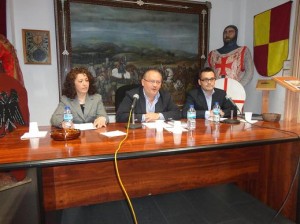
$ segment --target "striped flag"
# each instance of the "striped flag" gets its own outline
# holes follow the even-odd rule
[[[254,63],[257,71],[260,75],[265,76],[272,76],[279,72],[282,69],[284,61],[288,58],[290,17],[292,1],[291,1],[261,13],[254,16]]]

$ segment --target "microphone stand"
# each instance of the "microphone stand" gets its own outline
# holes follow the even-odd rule
[[[231,110],[231,118],[226,119],[222,121],[223,123],[232,124],[240,124],[240,121],[237,119],[233,119],[233,110]],[[234,107],[238,110],[236,111],[239,111],[240,112],[237,106]]]
[[[135,119],[134,108],[132,108],[132,122],[133,123],[129,124],[129,129],[137,129],[142,128],[142,124],[140,123],[135,123]],[[126,127],[127,129],[127,126]]]

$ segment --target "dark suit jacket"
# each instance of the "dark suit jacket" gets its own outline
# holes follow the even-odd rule
[[[78,98],[73,99],[67,98],[67,97],[63,95],[59,104],[52,116],[51,119],[51,124],[54,126],[60,127],[63,120],[63,118],[64,110],[65,106],[70,106],[71,111],[73,115],[73,123],[77,124],[84,123],[93,123],[95,119],[101,116],[106,117],[106,121],[108,122],[108,117],[103,104],[101,95],[97,94],[93,94],[95,95],[87,95],[85,102],[85,104],[84,113],[83,113],[78,100],[76,99]]]
[[[138,94],[139,95],[139,99],[137,101],[134,111],[135,115],[135,119],[139,122],[141,122],[143,113],[144,114],[146,114],[146,102],[143,91],[143,87],[139,87],[126,92],[126,94],[117,111],[116,116],[116,122],[128,122],[129,114],[130,112],[134,94]],[[162,113],[165,119],[168,120],[177,120],[181,119],[181,114],[179,109],[175,103],[173,101],[170,94],[165,91],[161,90],[159,91],[160,95],[158,101],[155,106],[155,112],[158,113]]]
[[[196,117],[199,118],[205,118],[205,113],[208,109],[208,107],[204,93],[201,87],[197,87],[199,88],[194,89],[187,93],[185,104],[182,111],[182,117],[186,118],[187,116],[187,112],[189,108],[189,105],[193,104],[196,111]],[[230,101],[226,99],[226,93],[223,89],[214,88],[214,93],[212,96],[212,108],[216,101],[217,102],[218,102],[220,106],[224,113],[224,117],[230,117],[231,115],[231,110],[234,110],[234,116],[238,115],[237,114],[237,109],[232,105]]]

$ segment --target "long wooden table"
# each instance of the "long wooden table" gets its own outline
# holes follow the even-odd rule
[[[243,189],[274,209],[278,210],[282,204],[289,190],[299,162],[300,150],[300,125],[296,123],[281,122],[277,123],[265,122],[260,121],[252,125],[242,122],[236,125],[224,124],[216,125],[212,122],[198,119],[196,131],[192,132],[184,132],[179,136],[165,130],[160,134],[156,133],[154,129],[144,128],[129,131],[127,139],[121,146],[117,156],[118,168],[124,185],[130,197],[140,197],[152,194],[159,194],[195,188],[223,183],[233,182]],[[0,169],[4,170],[35,167],[40,173],[40,186],[43,209],[48,211],[115,200],[124,199],[124,195],[117,180],[114,161],[115,152],[124,136],[108,138],[100,133],[117,130],[126,132],[125,124],[110,124],[105,128],[94,130],[82,131],[80,138],[69,141],[55,141],[50,138],[51,127],[40,127],[40,129],[49,131],[45,138],[26,140],[20,140],[20,136],[27,132],[29,128],[19,128],[1,139],[0,154]],[[300,175],[297,175],[290,194],[282,213],[291,220],[296,220],[297,210],[298,180]]]

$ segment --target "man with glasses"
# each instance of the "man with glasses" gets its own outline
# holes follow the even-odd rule
[[[233,115],[236,116],[237,112],[236,108],[232,105],[230,101],[226,99],[226,92],[221,89],[215,88],[215,84],[216,76],[213,69],[209,67],[206,67],[199,71],[198,77],[198,81],[199,87],[195,88],[188,92],[184,106],[182,112],[182,117],[186,118],[188,109],[189,109],[190,105],[194,105],[196,112],[196,118],[203,118],[208,119],[213,116],[212,110],[215,102],[218,102],[221,108],[220,113],[221,117],[231,117],[231,110],[233,110]]]
[[[116,122],[128,122],[129,115],[134,98],[135,95],[138,94],[139,98],[136,103],[134,110],[135,118],[137,122],[151,122],[157,120],[177,120],[181,118],[181,114],[179,109],[173,101],[171,96],[167,91],[161,90],[162,84],[162,75],[160,71],[156,69],[148,69],[144,74],[141,81],[142,86],[131,90],[127,92],[117,111],[116,116]]]

